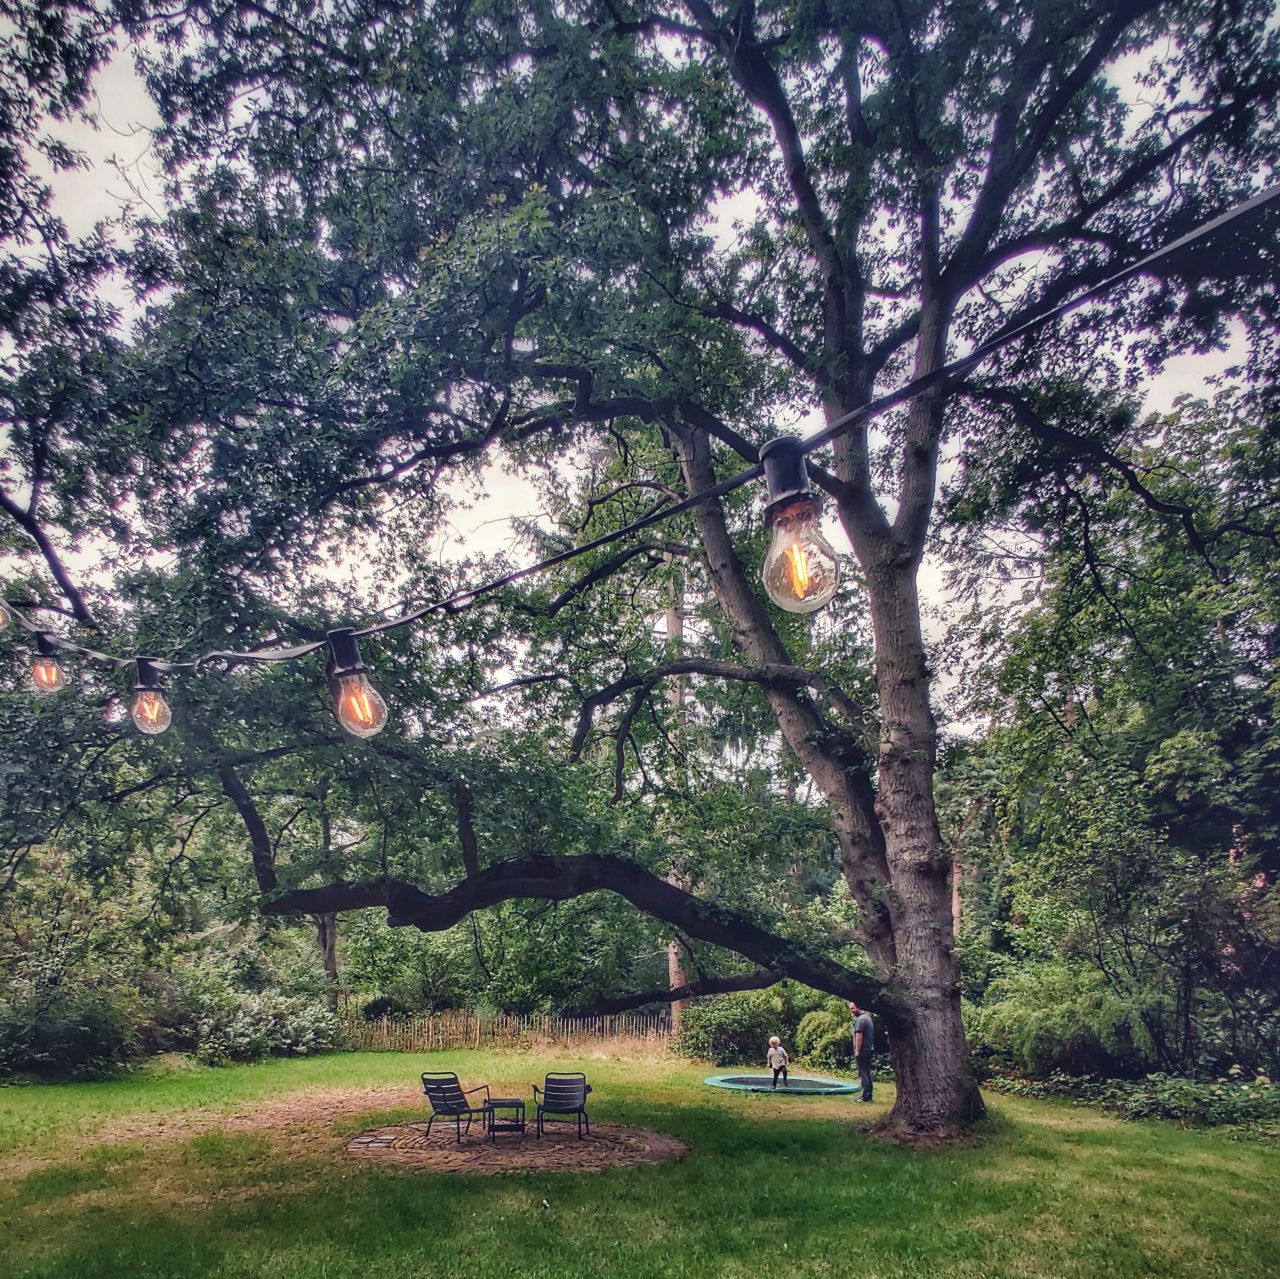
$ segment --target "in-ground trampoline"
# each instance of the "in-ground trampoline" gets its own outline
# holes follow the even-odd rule
[[[785,1093],[808,1095],[860,1093],[861,1089],[858,1084],[831,1078],[797,1075],[791,1075],[785,1087],[781,1083],[774,1089],[771,1075],[729,1074],[707,1076],[704,1081],[707,1085],[736,1090]]]

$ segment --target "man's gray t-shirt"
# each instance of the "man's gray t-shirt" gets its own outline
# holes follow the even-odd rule
[[[874,1028],[872,1019],[868,1013],[862,1011],[856,1019],[854,1025],[854,1035],[862,1033],[862,1054],[870,1054],[874,1048]]]

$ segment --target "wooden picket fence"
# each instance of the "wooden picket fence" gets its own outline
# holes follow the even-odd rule
[[[449,1049],[480,1048],[521,1050],[561,1048],[622,1054],[664,1052],[671,1034],[666,1014],[621,1014],[577,1017],[496,1015],[492,1017],[453,1011],[436,1014],[389,1017],[368,1021],[353,1011],[339,1017],[347,1047],[360,1051],[426,1052]]]

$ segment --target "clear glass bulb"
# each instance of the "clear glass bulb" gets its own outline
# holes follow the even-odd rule
[[[47,695],[56,693],[65,686],[65,673],[58,658],[47,655],[39,655],[33,661],[31,672],[32,687],[37,694]]]
[[[162,733],[170,726],[172,719],[171,710],[159,689],[146,688],[137,690],[130,708],[130,716],[136,728],[143,733],[151,735]]]
[[[338,677],[335,698],[335,710],[338,720],[346,731],[360,738],[373,736],[384,728],[388,717],[388,710],[384,700],[362,672],[353,672]]]
[[[10,629],[14,621],[14,616],[13,612],[6,603],[0,600],[0,633]]]
[[[817,509],[811,500],[803,500],[781,510],[773,517],[773,539],[763,566],[763,581],[769,597],[783,610],[798,613],[809,613],[829,603],[839,587],[839,568],[836,553],[819,529]]]

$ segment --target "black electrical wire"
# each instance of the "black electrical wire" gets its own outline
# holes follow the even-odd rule
[[[968,353],[840,417],[800,443],[805,455],[823,447],[840,435],[930,391],[961,378],[996,351],[1095,300],[1119,284],[1146,271],[1153,266],[1280,202],[1280,183],[1267,188],[1070,299],[1052,306],[1009,329],[1003,329]],[[637,521],[548,558],[393,619],[353,630],[357,638],[403,628],[434,614],[458,612],[499,589],[610,544],[732,492],[763,475],[763,466],[758,462],[712,486],[659,509]],[[294,661],[326,647],[327,640],[316,640],[289,648],[212,652],[190,661],[170,662],[153,660],[154,669],[163,673],[190,673],[218,663]],[[20,625],[34,634],[43,634],[56,649],[121,670],[138,660],[98,652],[52,634],[24,617],[16,606],[5,605]]]

